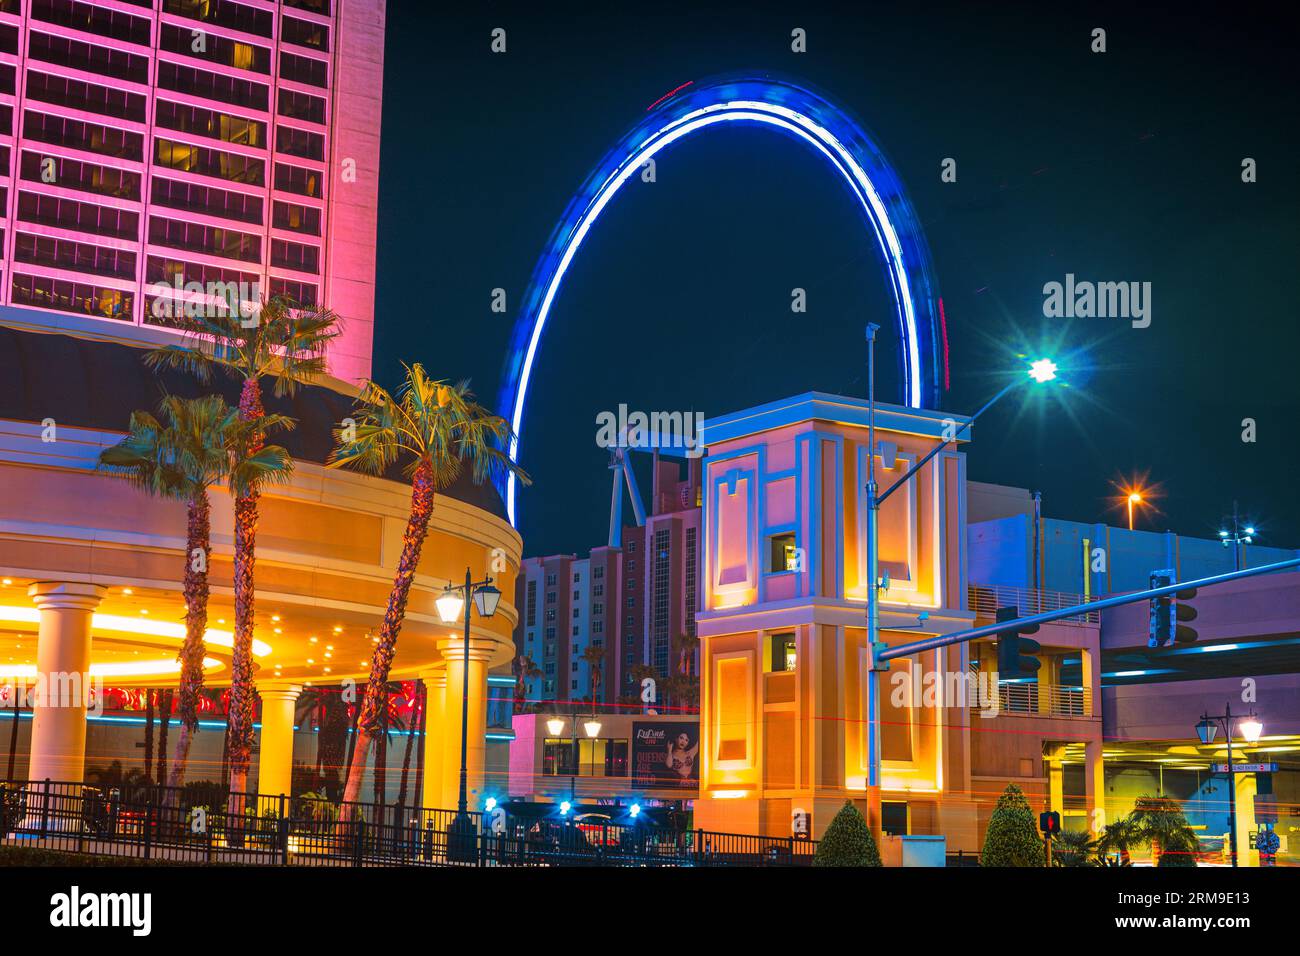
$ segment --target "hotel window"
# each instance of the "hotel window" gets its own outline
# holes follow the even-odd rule
[[[593,595],[597,597],[603,596],[603,584],[594,584],[593,589]]]
[[[137,212],[106,208],[73,200],[21,192],[18,203],[18,220],[126,239],[134,239],[138,233],[139,220]]]
[[[119,198],[138,201],[141,197],[141,177],[139,173],[121,170],[63,157],[45,156],[25,150],[22,155],[21,178],[27,181],[43,183],[51,170],[56,182],[62,187]],[[2,163],[0,167],[7,167],[7,163]]]
[[[326,118],[326,99],[306,93],[282,88],[278,92],[278,111],[280,115],[323,125]]]
[[[546,586],[554,586],[557,582],[557,576],[554,572],[546,574]]]
[[[250,185],[262,185],[264,180],[264,164],[262,160],[158,138],[155,143],[155,162],[159,165],[175,170],[193,173]]]
[[[574,572],[573,577],[573,583],[579,583],[581,579],[580,572]],[[576,598],[576,591],[575,596]]]
[[[277,127],[276,150],[285,154],[318,161],[324,161],[324,146],[325,140],[322,134],[281,125]]]
[[[149,243],[255,263],[261,262],[261,237],[224,228],[191,223],[151,216],[149,223]]]
[[[594,615],[599,615],[603,613],[603,603],[594,603],[592,609]]]
[[[597,566],[594,571],[594,578],[599,579],[603,579],[604,575],[604,566]]]
[[[118,320],[131,321],[133,312],[133,295],[129,292],[65,280],[28,276],[15,273],[12,278],[11,300],[14,304],[77,313]]]
[[[20,232],[15,237],[14,259],[21,262],[130,280],[134,278],[137,256],[132,251],[108,249],[76,241],[31,235]]]
[[[635,540],[631,540],[626,544],[626,549],[628,553],[636,553],[636,548],[637,543]]]
[[[296,55],[282,50],[280,60],[280,77],[285,80],[321,87],[327,87],[328,66],[325,61]]]
[[[24,133],[27,138],[43,142],[82,150],[122,159],[142,161],[144,139],[141,134],[73,119],[26,111],[24,115]]]
[[[572,636],[577,637],[579,634],[579,625],[574,625],[572,628]]]
[[[276,267],[290,269],[301,272],[319,273],[319,247],[301,244],[280,239],[271,239],[271,264]]]
[[[110,49],[68,38],[49,35],[32,30],[29,37],[28,54],[30,59],[52,63],[72,69],[96,73],[117,79],[142,84],[149,83],[149,58],[125,51]]]
[[[527,626],[534,626],[536,621],[536,603],[537,585],[536,581],[531,580],[527,582],[526,591],[526,622]]]
[[[552,607],[546,608],[545,621],[552,622],[557,619],[556,609]]]
[[[786,672],[795,670],[797,661],[796,644],[796,636],[792,633],[783,633],[770,636],[769,672]]]
[[[260,149],[266,146],[266,123],[198,107],[158,100],[156,106],[156,124],[161,127],[221,141]]]
[[[574,607],[572,613],[572,618],[577,620],[580,616],[580,608]]]
[[[273,225],[277,228],[319,237],[321,233],[321,209],[278,201],[273,204]]]
[[[145,122],[147,97],[129,91],[114,89],[68,77],[56,76],[29,69],[27,73],[26,94],[29,99],[45,102],[137,122]]]
[[[580,600],[580,594],[579,590],[575,589],[572,593],[572,600],[576,601]]]
[[[281,41],[310,48],[323,52],[329,52],[329,29],[326,25],[288,17],[282,17],[281,24]]]
[[[769,541],[769,551],[770,557],[769,572],[776,573],[799,570],[796,542],[794,531],[770,536]]]
[[[603,621],[597,620],[592,623],[591,629],[593,634],[599,634],[603,633]]]
[[[262,224],[263,202],[261,197],[155,176],[152,182],[151,203],[191,212],[199,212],[224,218],[230,218],[257,225]]]
[[[284,0],[284,6],[309,11],[324,16],[329,16],[331,12],[331,7],[330,0]]]
[[[554,641],[556,634],[556,629],[553,627],[549,627],[545,629],[545,639],[548,641]]]
[[[265,112],[268,106],[269,91],[266,85],[232,76],[219,74],[191,67],[160,61],[158,65],[158,84],[159,88],[220,101]]]
[[[0,64],[0,92],[7,93],[11,95],[16,92],[16,68],[11,64]]]
[[[636,560],[633,558],[628,558],[625,563],[626,567],[626,571],[630,572],[634,572],[636,568]]]
[[[892,836],[903,836],[908,834],[908,804],[904,802],[881,802],[881,829],[884,834]]]
[[[266,74],[271,72],[271,50],[265,47],[235,40],[212,33],[204,33],[200,50],[194,31],[164,22],[160,37],[160,48],[169,52],[197,58],[229,67]]]
[[[684,574],[683,596],[685,611],[686,633],[691,637],[696,637],[696,581],[697,549],[697,528],[686,528],[685,537],[685,544],[686,556]]]
[[[550,605],[557,603],[557,592],[552,591],[548,591],[546,595],[546,604]]]
[[[625,628],[631,628],[634,626],[635,620],[633,615],[627,615],[625,618]]]
[[[273,35],[273,16],[271,12],[258,9],[228,0],[163,0],[162,8],[164,12],[269,38]]]
[[[635,608],[635,597],[630,596],[626,599],[628,608]]]
[[[48,22],[121,41],[149,46],[151,38],[150,19],[96,6],[76,0],[33,0],[30,9],[32,19]]]
[[[311,283],[302,282],[276,277],[271,277],[269,285],[271,295],[285,298],[295,305],[308,308],[314,308],[318,305],[317,286]]]

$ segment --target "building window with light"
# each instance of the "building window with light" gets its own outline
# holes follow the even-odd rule
[[[794,633],[784,633],[771,636],[770,643],[768,672],[793,672],[796,668],[797,657],[796,648],[796,637]]]
[[[770,544],[770,556],[769,571],[774,574],[799,570],[795,534],[789,532],[770,536],[769,540]]]

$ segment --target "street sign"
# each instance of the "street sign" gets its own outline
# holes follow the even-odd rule
[[[1271,773],[1278,772],[1279,766],[1275,761],[1270,763],[1241,763],[1233,764],[1230,771],[1227,764],[1218,763],[1212,764],[1212,773]]]

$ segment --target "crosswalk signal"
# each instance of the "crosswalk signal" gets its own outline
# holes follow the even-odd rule
[[[1043,834],[1045,838],[1050,838],[1060,833],[1061,828],[1060,815],[1058,811],[1047,811],[1040,813],[1039,822],[1040,830]]]
[[[1040,629],[1037,624],[1004,629],[997,632],[997,647],[999,678],[1003,679],[1036,673],[1042,664],[1035,656],[1041,649],[1040,643],[1023,635],[1035,633]],[[997,608],[995,619],[998,623],[1014,621],[1019,618],[1018,606]]]

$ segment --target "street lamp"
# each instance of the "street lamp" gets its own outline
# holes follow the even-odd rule
[[[1229,847],[1231,866],[1237,867],[1236,801],[1235,788],[1235,775],[1233,756],[1233,720],[1238,720],[1237,727],[1246,743],[1255,744],[1262,734],[1263,725],[1253,713],[1247,716],[1234,718],[1229,704],[1225,709],[1225,714],[1213,716],[1203,714],[1202,718],[1196,725],[1197,736],[1203,745],[1211,745],[1217,737],[1218,729],[1222,726],[1227,747],[1227,763],[1229,790]]]
[[[576,777],[580,768],[580,756],[578,736],[578,717],[575,709],[571,715],[572,727],[571,745],[572,751],[570,802],[576,801]],[[599,737],[603,724],[594,714],[581,723],[586,737],[593,740]],[[546,726],[552,737],[559,737],[565,728],[565,718],[557,715],[547,719]],[[595,758],[593,748],[593,768]]]
[[[1134,531],[1134,506],[1141,503],[1143,499],[1141,494],[1135,491],[1129,494],[1127,498],[1128,518],[1128,530]]]
[[[887,668],[876,666],[875,655],[879,641],[879,592],[882,588],[879,570],[879,509],[888,496],[908,482],[938,453],[951,444],[985,412],[1010,391],[1028,380],[1041,385],[1056,379],[1058,367],[1050,358],[1043,357],[1032,361],[1025,370],[1025,377],[1016,376],[984,405],[912,466],[902,477],[883,493],[879,494],[876,480],[875,399],[874,354],[876,334],[881,327],[870,322],[865,328],[868,347],[868,418],[867,543],[868,565],[867,638],[873,672]],[[875,825],[879,823],[879,796],[881,756],[880,682],[873,676],[868,681],[868,807]]]
[[[440,618],[444,624],[454,624],[464,608],[463,659],[459,788],[457,814],[450,828],[447,851],[448,860],[452,862],[473,862],[476,858],[476,836],[473,822],[468,814],[467,779],[468,717],[471,613],[465,599],[470,599],[481,618],[490,618],[495,614],[502,593],[493,586],[491,576],[480,582],[473,582],[471,571],[467,566],[464,585],[454,586],[449,583],[435,603]]]
[[[1238,505],[1235,500],[1233,506],[1232,524],[1233,528],[1231,534],[1226,530],[1219,530],[1218,535],[1224,547],[1234,546],[1234,570],[1241,570],[1241,561],[1242,557],[1241,544],[1253,544],[1253,538],[1257,533],[1255,528],[1249,524],[1243,527],[1239,524]]]

